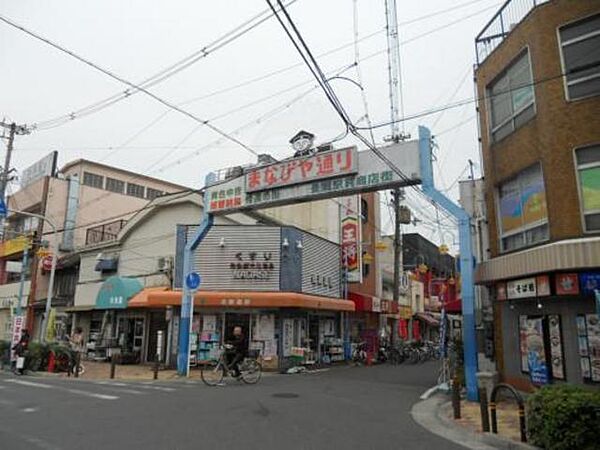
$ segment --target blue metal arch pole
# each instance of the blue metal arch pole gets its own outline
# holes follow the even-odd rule
[[[420,165],[422,177],[422,189],[425,194],[441,206],[458,220],[461,279],[461,294],[463,321],[462,329],[464,352],[464,366],[468,401],[478,401],[477,370],[477,355],[474,312],[473,260],[470,217],[465,210],[456,204],[435,188],[433,174],[431,155],[431,135],[430,130],[423,126],[419,126],[419,145]]]
[[[189,376],[190,348],[190,334],[193,315],[193,300],[194,292],[185,284],[185,279],[188,274],[193,271],[193,255],[196,248],[204,238],[214,223],[214,216],[206,211],[206,207],[208,199],[205,193],[203,207],[203,217],[198,229],[192,238],[186,242],[184,253],[183,270],[181,275],[183,279],[183,293],[181,306],[178,347],[177,364],[177,371],[180,376]]]

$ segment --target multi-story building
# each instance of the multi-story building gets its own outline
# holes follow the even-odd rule
[[[549,382],[600,383],[600,322],[593,295],[600,295],[600,1],[553,0],[532,2],[507,1],[476,38],[477,64],[475,73],[478,96],[481,150],[485,179],[485,197],[489,230],[489,258],[477,268],[476,281],[489,287],[493,292],[497,365],[503,379],[523,389]]]
[[[151,200],[164,194],[182,191],[188,188],[171,183],[87,160],[78,160],[70,162],[57,171],[56,167],[57,153],[53,153],[21,172],[21,188],[8,198],[9,215],[5,225],[5,239],[0,246],[0,298],[5,300],[0,307],[0,332],[10,333],[10,306],[16,307],[20,291],[22,291],[22,306],[28,309],[28,326],[36,338],[40,328],[40,321],[46,302],[49,278],[49,257],[41,255],[38,250],[45,245],[48,251],[58,250],[58,260],[52,305],[57,307],[59,319],[67,318],[62,313],[65,307],[72,305],[78,276],[79,258],[77,250],[87,245],[115,239],[128,220]],[[25,277],[22,289],[20,281],[21,263],[25,252],[29,261],[24,268]],[[42,220],[22,214],[17,211],[42,215],[48,220]],[[53,232],[52,224],[57,229],[56,236]]]

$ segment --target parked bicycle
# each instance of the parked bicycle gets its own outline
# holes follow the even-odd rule
[[[366,342],[360,342],[355,344],[352,354],[352,361],[357,365],[366,364],[367,361]]]
[[[226,351],[230,349],[231,345],[226,345],[221,347],[219,356],[216,360],[208,362],[202,365],[201,370],[201,378],[206,385],[211,386],[216,386],[221,385],[225,376],[232,375],[233,367],[229,366],[226,356]],[[262,372],[262,367],[258,360],[259,352],[251,350],[248,355],[239,365],[239,370],[240,374],[238,378],[246,384],[255,384],[260,380]]]
[[[78,361],[79,356],[76,351],[71,350],[67,348],[59,348],[55,350],[55,370],[58,372],[66,372],[70,375],[75,375],[77,371],[77,376],[81,375],[85,372],[85,368],[79,359]]]

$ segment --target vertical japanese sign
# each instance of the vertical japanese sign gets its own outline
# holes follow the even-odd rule
[[[347,282],[362,282],[361,257],[362,252],[361,243],[361,229],[359,215],[360,217],[360,203],[358,195],[341,198],[341,210],[340,214],[341,222],[341,239],[342,263],[347,275]]]
[[[24,321],[24,316],[20,315],[15,315],[13,318],[12,328],[11,351],[11,360],[14,360],[15,358],[14,350],[12,350],[18,343],[20,339],[23,327]]]

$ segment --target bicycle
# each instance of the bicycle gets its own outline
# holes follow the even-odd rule
[[[367,361],[366,342],[361,342],[354,344],[354,348],[352,354],[352,360],[355,365],[359,365],[366,364]]]
[[[215,386],[222,385],[223,378],[227,375],[231,375],[232,368],[227,364],[226,351],[233,347],[229,345],[225,345],[220,347],[220,354],[217,360],[213,360],[205,363],[201,366],[201,378],[204,383],[209,386]],[[259,356],[259,351],[250,351],[248,356],[239,364],[240,380],[247,384],[255,384],[260,380],[262,372],[261,364],[257,360]]]
[[[78,357],[76,352],[72,350],[64,348],[60,348],[55,351],[55,366],[57,372],[67,372],[69,376],[77,374],[77,376],[81,375],[85,372],[85,368],[81,362],[78,363],[77,359]]]

